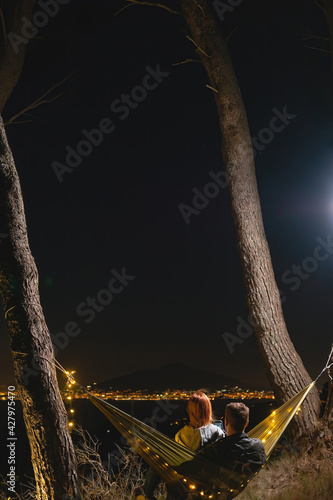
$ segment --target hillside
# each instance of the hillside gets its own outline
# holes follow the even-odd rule
[[[151,391],[171,389],[181,389],[192,390],[204,388],[210,391],[219,390],[225,387],[230,387],[239,386],[245,389],[252,389],[252,387],[224,375],[218,375],[211,372],[207,372],[192,368],[187,367],[182,364],[178,363],[163,366],[157,369],[147,369],[104,381],[99,383],[96,387],[100,389],[107,390],[111,388],[114,390],[123,390],[127,389],[136,390],[142,390],[146,389]]]

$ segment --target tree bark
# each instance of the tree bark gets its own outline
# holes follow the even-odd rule
[[[182,13],[191,32],[191,36],[197,47],[197,52],[201,59],[208,76],[217,107],[222,138],[222,155],[229,180],[232,214],[236,230],[237,241],[243,272],[247,300],[259,349],[267,375],[278,403],[283,403],[311,382],[310,378],[289,336],[284,319],[279,292],[275,279],[268,245],[265,234],[255,173],[253,150],[245,109],[228,50],[212,11],[205,0],[181,0]],[[318,391],[315,387],[302,405],[302,410],[294,420],[293,430],[295,434],[311,434],[319,414],[320,406]]]
[[[327,398],[324,412],[323,416],[323,420],[327,422],[332,425],[333,423],[333,378],[331,372],[331,366],[328,370],[329,379],[328,381],[327,394]],[[333,363],[333,351],[330,358],[327,363],[327,367]],[[332,348],[333,350],[333,346],[332,344]]]
[[[8,99],[19,79],[21,74],[24,62],[27,44],[29,40],[23,35],[22,31],[25,25],[24,18],[30,21],[32,17],[33,10],[36,0],[5,0],[3,3],[3,9],[0,9],[1,19],[1,34],[0,57],[0,115]],[[16,44],[8,35],[10,33],[21,38],[16,40]]]
[[[35,475],[37,488],[37,498],[44,500],[58,500],[68,492],[76,494],[76,460],[68,426],[67,414],[59,391],[55,372],[53,347],[40,302],[37,269],[29,247],[23,201],[18,176],[11,151],[8,144],[2,119],[0,117],[0,232],[8,236],[0,240],[0,287],[10,339],[17,387],[23,408],[24,419],[30,444],[32,463]]]
[[[332,426],[333,422],[333,381],[331,378],[328,383],[328,390],[327,399],[323,416],[323,420],[330,423]]]

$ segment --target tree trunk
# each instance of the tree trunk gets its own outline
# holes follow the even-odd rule
[[[329,378],[328,382],[327,393],[327,398],[324,412],[323,416],[323,420],[331,424],[332,426],[333,422],[333,378],[331,372],[331,368],[329,368],[328,371]],[[331,356],[327,363],[327,366],[333,364],[333,352],[331,352]],[[333,346],[332,344],[332,348],[333,350]]]
[[[7,141],[2,119],[0,119],[0,232],[8,236],[0,240],[0,287],[13,357],[17,387],[23,408],[23,414],[31,449],[31,455],[37,486],[37,498],[44,500],[58,500],[68,492],[76,493],[76,460],[69,432],[67,414],[58,387],[54,365],[53,347],[40,302],[37,269],[29,247],[24,209],[20,185],[12,154]]]
[[[333,379],[329,379],[328,384],[328,390],[327,399],[324,412],[323,419],[323,420],[332,424],[333,424]]]
[[[228,176],[233,219],[235,224],[237,241],[243,272],[247,300],[259,349],[266,372],[278,403],[282,403],[286,401],[311,382],[310,378],[289,336],[284,319],[279,292],[276,284],[269,249],[264,230],[260,203],[255,174],[253,150],[245,109],[228,50],[212,12],[205,0],[181,0],[182,13],[191,32],[191,36],[197,47],[197,51],[208,75],[210,86],[215,89],[213,93],[217,107],[222,138],[222,154]],[[302,410],[294,420],[294,434],[311,434],[319,414],[320,406],[318,391],[314,387],[302,406]]]
[[[0,58],[0,113],[2,113],[4,107],[9,97],[19,80],[23,66],[27,44],[29,39],[25,37],[22,32],[26,23],[23,19],[31,20],[33,10],[36,0],[5,0],[2,4],[4,8],[0,9],[1,19],[1,35]]]

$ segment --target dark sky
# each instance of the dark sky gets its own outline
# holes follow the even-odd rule
[[[8,125],[7,131],[22,184],[31,248],[39,269],[41,300],[49,328],[53,336],[77,324],[67,346],[58,351],[57,358],[66,368],[77,370],[79,383],[86,384],[142,369],[177,362],[230,376],[261,386],[268,385],[252,335],[229,351],[223,333],[237,334],[238,319],[247,320],[247,312],[227,189],[223,190],[186,224],[178,206],[182,203],[193,207],[194,187],[201,191],[211,179],[209,172],[222,172],[221,145],[216,108],[204,69],[200,63],[174,64],[196,56],[182,18],[156,8],[132,6],[115,15],[125,2],[72,0],[38,32],[38,37],[29,44],[24,72],[3,114],[6,120],[42,95],[48,89],[71,74],[71,79],[60,87],[62,97],[29,113],[30,123]],[[286,2],[245,1],[219,23],[225,36],[238,26],[228,43],[243,96],[253,137],[269,126],[272,116],[286,109],[289,120],[256,157],[256,169],[266,231],[277,281],[285,299],[283,306],[289,332],[311,376],[316,376],[326,361],[332,339],[333,253],[324,260],[313,259],[315,248],[330,240],[333,230],[333,199],[332,84],[329,54],[302,46],[323,43],[300,40],[306,29],[325,36],[326,25],[321,11],[310,1]],[[67,146],[76,151],[86,132],[103,125],[111,128],[110,119],[114,130],[94,138],[99,144],[82,150],[86,156],[75,160],[79,164],[59,181],[51,164],[66,163]],[[6,327],[1,314],[1,383],[13,383],[13,379]],[[111,297],[102,291],[122,268],[132,278],[124,288],[115,279],[110,284],[119,291]],[[117,102],[133,91],[138,103],[121,104]],[[145,96],[139,88],[145,81],[150,87]],[[95,312],[86,300],[98,298]],[[159,68],[161,77],[146,76]],[[295,280],[296,271],[303,276]]]

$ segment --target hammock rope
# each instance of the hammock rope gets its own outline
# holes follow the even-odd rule
[[[252,438],[259,438],[264,444],[267,457],[269,457],[278,441],[293,418],[300,410],[302,403],[312,388],[315,384],[315,380],[313,382],[303,389],[289,400],[277,409],[269,416],[248,432],[248,436]]]
[[[123,436],[134,450],[143,458],[148,465],[152,466],[161,478],[179,494],[186,498],[193,498],[190,494],[195,494],[199,498],[224,500],[233,498],[238,495],[251,479],[248,473],[227,470],[207,460],[194,451],[174,441],[148,425],[127,414],[103,399],[92,394],[78,383],[70,372],[66,371],[56,359],[54,366],[64,373],[71,384],[76,384],[85,392],[92,403],[103,413]],[[303,402],[321,375],[330,369],[333,363],[330,363],[333,352],[333,344],[331,352],[324,368],[315,380],[274,411],[248,433],[248,437],[260,439],[264,445],[267,458],[271,454],[276,444],[294,416],[299,412]],[[177,472],[176,468],[185,462],[191,462],[194,458],[200,465],[200,474],[197,469],[196,474],[186,473],[186,477]]]
[[[164,481],[180,494],[199,492],[201,498],[225,498],[225,494],[229,493],[228,483],[232,480],[238,482],[242,479],[239,474],[222,468],[201,457],[200,461],[202,465],[200,477],[196,473],[194,477],[187,473],[185,477],[177,473],[176,468],[185,462],[192,461],[195,457],[198,461],[198,454],[194,451],[166,436],[155,429],[129,415],[97,396],[88,393],[88,397],[92,402],[111,422],[140,456],[152,467]],[[212,477],[216,478],[214,489],[218,490],[214,495],[211,490],[213,486]]]
[[[333,361],[331,364],[330,362],[332,358],[333,354],[333,343],[331,349],[331,350],[324,368],[323,369],[314,381],[316,383],[317,381],[323,373],[327,370],[329,378],[332,379],[332,378],[330,374],[330,369],[333,365]]]

